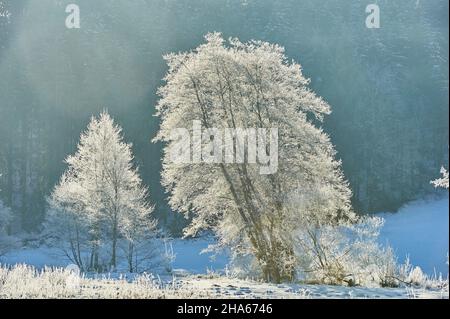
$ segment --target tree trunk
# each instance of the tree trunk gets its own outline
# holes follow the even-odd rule
[[[128,265],[129,271],[131,274],[134,270],[133,263],[134,247],[133,243],[129,242],[128,249]]]
[[[100,271],[99,258],[98,252],[98,248],[95,244],[92,249],[91,255],[90,258],[90,266],[89,268],[94,271],[98,272]]]
[[[293,250],[287,248],[280,245],[280,247],[274,247],[270,249],[268,254],[261,259],[258,260],[262,268],[263,274],[264,279],[269,282],[273,282],[278,284],[284,282],[292,282],[295,278],[295,269],[289,265],[280,264],[280,260],[286,260],[293,257]]]
[[[113,231],[112,238],[112,255],[110,265],[111,266],[113,270],[114,269],[116,268],[116,263],[117,255],[116,257],[117,243],[117,221],[114,221]]]

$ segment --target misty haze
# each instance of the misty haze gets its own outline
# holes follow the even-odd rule
[[[0,298],[309,298],[448,298],[448,241],[449,83],[448,75],[449,21],[447,0],[352,1],[348,0],[130,0],[0,0]],[[67,283],[59,289],[49,288],[52,279]],[[240,131],[255,132],[255,136],[238,136]],[[99,273],[113,277],[111,281],[98,279]],[[173,160],[173,149],[184,157]]]

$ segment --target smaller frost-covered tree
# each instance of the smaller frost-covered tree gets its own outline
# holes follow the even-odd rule
[[[449,174],[447,170],[443,167],[442,167],[440,171],[442,175],[442,177],[431,182],[436,188],[439,187],[449,189]]]
[[[49,214],[48,224],[60,229],[68,237],[70,254],[77,263],[82,264],[81,256],[86,240],[91,251],[88,263],[88,268],[97,270],[101,269],[100,254],[100,249],[109,246],[109,266],[114,269],[117,265],[117,253],[119,240],[123,239],[128,241],[128,258],[132,260],[136,253],[136,243],[155,230],[155,222],[149,217],[154,208],[147,201],[148,193],[133,165],[133,158],[131,150],[131,145],[124,142],[121,136],[121,129],[105,111],[97,118],[92,118],[87,129],[81,136],[77,152],[65,159],[69,167],[54,190],[49,200],[53,213]]]

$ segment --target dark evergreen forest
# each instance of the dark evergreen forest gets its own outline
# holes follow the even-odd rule
[[[353,204],[360,213],[394,211],[406,202],[437,192],[429,182],[438,177],[441,165],[448,167],[448,89],[448,0],[380,0],[381,29],[368,29],[365,25],[367,1],[339,0],[137,0],[133,1],[91,0],[7,0],[2,2],[11,15],[9,19],[0,16],[0,174],[0,198],[14,213],[14,231],[38,231],[45,217],[47,197],[65,169],[64,158],[75,151],[80,134],[93,116],[106,109],[123,128],[126,141],[131,142],[141,176],[150,189],[159,223],[176,234],[184,224],[182,216],[170,213],[160,181],[162,145],[150,143],[158,130],[159,119],[154,116],[158,89],[167,70],[162,56],[167,53],[189,50],[203,42],[203,37],[207,32],[220,31],[226,37],[238,37],[243,41],[254,39],[277,43],[285,47],[287,56],[300,63],[306,76],[311,77],[311,88],[331,105],[333,112],[323,124],[337,150],[353,193]],[[64,24],[67,15],[64,10],[68,3],[77,3],[81,9],[81,29],[68,30]]]

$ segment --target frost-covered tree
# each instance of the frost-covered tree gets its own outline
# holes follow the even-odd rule
[[[147,232],[152,232],[155,226],[150,216],[154,208],[147,201],[148,193],[146,187],[142,183],[136,168],[134,169],[131,145],[124,142],[121,135],[121,129],[105,111],[97,118],[92,118],[87,129],[81,136],[77,152],[66,159],[68,168],[55,188],[50,199],[51,206],[61,217],[64,227],[69,227],[70,237],[74,243],[78,243],[78,238],[81,228],[85,228],[88,234],[88,238],[91,248],[89,267],[93,269],[99,269],[99,248],[104,245],[110,245],[110,259],[109,266],[113,268],[117,266],[117,250],[119,238],[126,238],[130,244],[129,254],[134,255],[133,244]]]
[[[443,167],[442,167],[440,171],[440,172],[442,175],[442,177],[431,182],[435,187],[440,187],[448,189],[449,187],[449,174],[447,170]]]
[[[238,256],[253,255],[264,280],[279,282],[295,278],[294,232],[305,218],[318,225],[338,223],[342,220],[354,219],[350,203],[351,193],[340,169],[340,162],[334,159],[335,151],[328,136],[317,125],[330,111],[330,106],[308,88],[309,80],[304,77],[300,65],[287,59],[283,48],[277,45],[259,41],[241,42],[237,39],[231,39],[226,43],[218,33],[206,35],[206,42],[191,52],[165,55],[169,67],[164,86],[159,89],[160,99],[156,110],[162,121],[159,133],[154,140],[166,142],[163,162],[162,183],[170,193],[170,204],[173,209],[193,216],[193,220],[185,230],[185,235],[193,235],[202,229],[213,229],[220,239],[219,245],[231,247],[234,255]],[[260,174],[260,166],[247,161],[240,163],[200,163],[193,158],[191,163],[177,163],[172,161],[171,150],[181,141],[174,139],[173,130],[186,127],[193,135],[192,123],[198,120],[205,129],[215,128],[220,129],[278,128],[278,170],[272,174]],[[292,205],[287,205],[295,193],[302,196],[302,209],[292,209]],[[190,147],[194,150],[200,147],[191,141]],[[204,148],[212,143],[202,141]],[[266,148],[257,153],[268,153]]]

